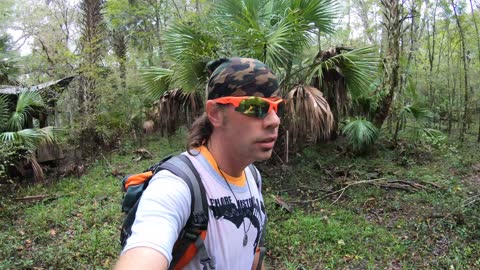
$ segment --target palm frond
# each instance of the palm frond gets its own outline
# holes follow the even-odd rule
[[[8,131],[6,132],[2,132],[0,135],[0,141],[3,143],[7,143],[14,142],[19,140],[19,137],[18,132],[14,132]]]
[[[170,68],[175,71],[172,75],[171,82],[175,82],[170,88],[176,87],[181,88],[185,91],[195,91],[199,89],[199,85],[203,84],[207,75],[205,71],[205,65],[212,59],[217,57],[216,53],[220,46],[217,39],[213,37],[212,31],[209,27],[211,23],[184,21],[172,23],[172,25],[165,34],[165,49],[167,54],[175,64]]]
[[[42,128],[23,129],[19,131],[14,131],[4,132],[0,134],[0,141],[3,143],[13,143],[23,145],[31,151],[35,151],[41,143],[55,144],[57,141],[58,133],[62,131],[60,129],[49,126]]]
[[[331,0],[312,0],[308,1],[304,0],[290,0],[290,8],[293,10],[299,10],[300,14],[299,15],[304,21],[305,19],[307,25],[311,25],[312,22],[316,28],[322,33],[329,34],[333,34],[335,29],[334,28],[334,20],[338,17],[340,9],[338,4]],[[314,28],[310,27],[310,30],[314,30]]]
[[[44,181],[44,175],[43,170],[41,166],[36,158],[33,154],[29,154],[26,158],[27,162],[31,164],[33,171],[34,180],[36,183],[40,183]]]
[[[58,142],[58,135],[63,131],[62,129],[51,126],[49,126],[38,129],[37,130],[41,138],[41,140],[40,138],[41,143],[52,144],[57,144]]]
[[[27,91],[20,94],[17,102],[15,111],[8,121],[8,127],[10,131],[18,131],[22,129],[26,123],[26,120],[28,115],[32,109],[39,109],[45,107],[45,105],[41,96],[38,92],[34,91]]]
[[[353,97],[359,96],[363,93],[368,90],[370,86],[377,76],[379,59],[374,53],[374,47],[365,47],[340,53],[322,61],[318,61],[318,63],[314,64],[310,74],[307,78],[307,83],[311,82],[312,78],[316,75],[322,80],[326,71],[333,70],[339,73],[345,80],[346,85]]]
[[[369,146],[373,145],[378,137],[379,133],[378,129],[370,122],[364,119],[355,119],[350,121],[342,128],[342,132],[348,139],[350,146],[357,152],[362,152],[366,150]]]
[[[185,92],[177,88],[165,92],[156,104],[157,106],[155,113],[155,121],[160,130],[162,135],[171,135],[183,124],[191,124],[196,116],[198,116],[203,109],[203,100],[201,95],[197,92]]]
[[[286,114],[287,116],[286,123],[294,140],[294,143],[299,140],[308,140],[313,142],[317,142],[323,139],[328,139],[333,128],[334,120],[329,105],[323,96],[322,92],[315,88],[310,86],[299,85],[288,92],[286,100]]]
[[[172,86],[181,88],[185,92],[195,92],[198,90],[204,89],[204,86],[206,82],[207,74],[205,70],[205,67],[208,62],[200,59],[195,62],[188,62],[184,61],[177,63],[175,72],[173,78],[176,83]]]
[[[412,105],[407,105],[401,108],[399,112],[399,116],[401,120],[405,123],[410,119],[419,122],[424,122],[429,120],[433,117],[433,113],[431,111],[424,107],[420,105],[416,104],[410,104]]]
[[[0,132],[6,130],[9,117],[10,117],[9,105],[8,96],[6,95],[0,95]]]
[[[291,34],[296,30],[294,24],[287,20],[281,20],[278,24],[273,30],[265,36],[265,42],[262,47],[264,49],[260,52],[264,55],[257,55],[254,57],[263,61],[272,68],[276,70],[287,67],[289,61],[292,57],[294,52],[297,53],[294,49],[295,46],[298,50],[305,42],[301,38],[295,37]]]
[[[141,72],[141,76],[143,84],[143,87],[148,94],[154,99],[158,99],[162,96],[164,92],[168,90],[171,83],[174,71],[158,67],[150,67],[142,70]]]
[[[32,150],[30,151],[34,151],[40,144],[44,138],[42,133],[37,129],[24,129],[17,132],[19,140],[21,144],[25,145],[26,148]]]

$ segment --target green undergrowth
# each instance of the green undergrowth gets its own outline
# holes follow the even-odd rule
[[[474,143],[470,145],[435,148],[427,146],[418,146],[401,149],[380,148],[364,157],[354,157],[346,154],[333,143],[307,148],[289,164],[273,169],[262,167],[269,177],[265,182],[267,205],[270,219],[268,241],[270,248],[270,265],[275,269],[478,269],[480,265],[480,217],[479,204],[480,171],[471,168],[480,163],[477,153],[480,147]]]
[[[480,150],[477,144],[458,146],[446,145],[436,148],[404,144],[394,149],[379,146],[367,156],[355,157],[347,153],[338,145],[331,143],[308,148],[295,155],[288,164],[272,163],[257,164],[264,178],[264,194],[269,218],[266,263],[269,269],[478,269],[480,265],[480,216],[478,200],[480,180],[476,183],[472,166],[480,162],[476,154]],[[119,255],[119,230],[123,217],[120,211],[121,192],[119,183],[121,175],[141,171],[169,153],[179,153],[184,147],[184,132],[169,139],[151,139],[142,147],[152,153],[153,159],[134,160],[139,156],[133,152],[140,146],[127,145],[113,153],[101,157],[89,167],[86,174],[80,178],[70,177],[49,184],[25,187],[13,194],[3,196],[0,201],[0,269],[111,269]],[[416,187],[386,186],[395,182],[420,185]],[[46,196],[36,200],[18,200],[27,196]]]

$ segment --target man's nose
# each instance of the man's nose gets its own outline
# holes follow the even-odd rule
[[[280,119],[275,111],[271,110],[273,111],[268,112],[265,118],[264,119],[264,127],[267,128],[277,128],[280,124]]]

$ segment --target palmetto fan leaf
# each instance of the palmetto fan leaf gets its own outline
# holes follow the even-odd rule
[[[296,9],[300,11],[300,16],[307,22],[310,27],[309,31],[315,29],[311,25],[312,22],[317,28],[320,32],[328,34],[334,33],[334,19],[338,16],[339,12],[339,6],[334,1],[330,0],[290,0],[290,8],[295,10]]]
[[[332,130],[334,122],[332,113],[327,102],[323,96],[322,92],[315,88],[310,86],[299,85],[290,90],[287,95],[286,113],[287,117],[286,121],[287,123],[288,129],[295,142],[299,140],[301,141],[305,140],[313,142],[317,142],[323,139],[328,139]]]
[[[28,149],[33,152],[39,145],[43,143],[52,144],[57,143],[57,135],[61,130],[51,127],[45,127],[41,128],[23,129],[19,131],[10,131],[4,132],[0,134],[0,141],[3,143],[14,143],[24,145]]]
[[[45,105],[41,96],[38,92],[32,91],[25,91],[19,95],[15,110],[14,112],[8,121],[8,129],[11,131],[19,131],[23,128],[26,123],[27,116],[33,108],[39,109],[45,106]]]
[[[218,22],[225,26],[224,35],[232,42],[232,46],[238,50],[239,54],[243,56],[256,58],[264,62],[275,70],[287,69],[297,54],[301,53],[302,49],[313,41],[312,30],[319,28],[331,31],[333,23],[328,22],[334,15],[336,11],[329,3],[332,1],[307,1],[285,0],[270,1],[234,0],[227,0],[216,3],[216,17]]]
[[[141,75],[144,88],[149,95],[155,99],[159,99],[163,94],[164,92],[168,90],[173,76],[173,71],[168,69],[156,67],[150,67],[142,70]]]
[[[431,111],[424,107],[416,104],[411,104],[413,105],[407,105],[400,109],[399,116],[402,122],[405,123],[410,119],[419,122],[424,122],[429,120],[433,117],[433,113]]]
[[[352,96],[357,97],[369,89],[370,84],[374,81],[377,75],[379,59],[374,53],[374,47],[367,47],[346,51],[332,56],[332,57],[320,60],[315,63],[306,82],[310,82],[313,76],[317,75],[321,82],[326,71],[333,70],[345,79],[346,85]]]
[[[205,83],[207,75],[205,71],[206,64],[212,59],[216,58],[216,52],[219,46],[218,41],[212,35],[212,30],[208,28],[212,25],[209,22],[197,21],[193,17],[192,21],[183,21],[174,23],[165,34],[165,49],[168,55],[174,63],[171,69],[175,71],[172,75],[172,81],[175,84],[171,86],[180,88],[184,91],[189,92],[198,90]]]
[[[370,122],[364,119],[354,119],[348,122],[342,129],[343,134],[348,138],[350,146],[352,146],[354,151],[358,152],[362,152],[366,150],[370,146],[374,144],[379,135],[378,129]]]

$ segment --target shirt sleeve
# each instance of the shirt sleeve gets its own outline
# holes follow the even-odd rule
[[[141,197],[132,230],[132,234],[128,239],[125,247],[122,252],[123,253],[130,249],[137,247],[148,247],[156,250],[163,254],[170,264],[172,258],[172,253],[173,247],[182,229],[185,225],[190,214],[191,204],[191,195],[187,184],[179,177],[166,170],[163,170],[156,174],[152,179]]]

